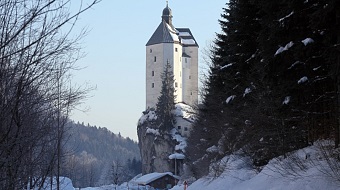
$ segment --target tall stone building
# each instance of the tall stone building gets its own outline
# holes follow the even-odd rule
[[[146,174],[154,172],[171,172],[176,175],[181,174],[185,153],[184,149],[186,145],[186,137],[190,135],[193,120],[191,106],[197,104],[198,100],[198,45],[189,28],[174,28],[172,21],[172,12],[168,5],[163,10],[161,22],[149,40],[146,45],[146,110],[138,121],[137,131],[142,163],[142,173]],[[154,124],[155,116],[155,111],[147,108],[155,108],[162,88],[162,81],[161,76],[168,62],[170,64],[174,76],[176,103],[174,112],[176,123],[173,130],[162,134]]]
[[[161,90],[162,82],[161,75],[168,61],[172,68],[175,83],[174,86],[175,87],[176,103],[181,102],[190,105],[195,105],[198,101],[198,49],[199,47],[189,28],[175,28],[172,22],[172,12],[168,5],[163,10],[161,22],[149,40],[146,45],[146,109],[155,107]]]

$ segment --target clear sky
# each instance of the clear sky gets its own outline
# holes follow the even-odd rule
[[[82,41],[81,45],[86,56],[77,62],[77,65],[84,69],[74,72],[74,82],[80,85],[87,83],[91,86],[95,86],[96,90],[91,91],[88,99],[84,100],[83,104],[77,108],[80,110],[88,109],[84,112],[75,110],[71,116],[71,120],[87,123],[93,126],[104,127],[117,134],[119,131],[123,137],[128,137],[138,141],[136,128],[138,120],[145,108],[145,45],[161,21],[162,11],[166,6],[166,0],[103,0],[88,11],[81,15],[77,25],[77,30],[85,26],[89,31],[86,37]],[[215,37],[215,33],[220,31],[218,20],[227,0],[206,0],[202,1],[192,0],[169,0],[169,6],[172,10],[174,27],[190,28],[200,47],[199,63],[202,68],[204,64],[203,57],[203,52]]]

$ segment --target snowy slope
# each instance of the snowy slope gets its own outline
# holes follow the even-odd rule
[[[254,170],[247,167],[247,161],[245,158],[241,158],[237,156],[228,156],[222,159],[225,168],[223,173],[218,177],[212,177],[212,172],[209,176],[199,179],[188,187],[188,190],[267,190],[340,190],[340,181],[330,177],[332,172],[328,165],[326,160],[322,159],[322,155],[316,146],[312,146],[298,151],[286,158],[280,158],[274,159],[258,173]],[[301,159],[300,160],[299,164],[293,164],[292,160],[297,158]],[[287,167],[294,168],[290,170],[282,169]],[[177,190],[175,187],[173,190]],[[300,167],[303,169],[298,169]]]
[[[194,182],[186,190],[340,190],[340,179],[331,178],[332,170],[328,167],[328,163],[324,158],[323,154],[319,149],[320,144],[296,151],[289,155],[285,158],[281,157],[272,160],[259,172],[250,167],[250,160],[251,159],[235,155],[227,156],[214,165],[219,165],[222,170],[212,170],[209,175]],[[136,176],[134,179],[117,187],[117,190],[134,190],[151,189],[153,188],[139,187],[136,182],[140,176]],[[108,185],[110,186],[81,188],[83,190],[106,190],[115,189],[115,185]],[[72,187],[72,182],[66,178],[64,186],[68,190],[77,190]],[[170,190],[183,190],[184,186],[180,184]],[[293,164],[293,160],[299,164]],[[292,168],[289,170],[283,168]]]

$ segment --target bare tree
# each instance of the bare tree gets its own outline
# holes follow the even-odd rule
[[[114,161],[113,162],[113,163],[111,167],[110,176],[111,179],[114,185],[115,185],[115,189],[117,189],[117,187],[122,181],[122,179],[124,175],[123,170],[123,166],[120,160],[116,160]]]
[[[0,189],[20,189],[27,185],[41,187],[47,176],[55,175],[59,176],[61,149],[61,141],[65,124],[69,113],[86,95],[87,89],[75,86],[70,82],[70,73],[75,67],[74,63],[81,57],[80,48],[77,43],[85,33],[83,32],[72,39],[70,35],[79,15],[100,1],[98,0],[89,0],[89,4],[85,6],[81,3],[79,9],[74,13],[68,12],[71,0],[1,0],[0,5],[0,158]]]

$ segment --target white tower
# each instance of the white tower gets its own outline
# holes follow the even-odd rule
[[[193,105],[197,104],[198,100],[198,45],[189,28],[175,28],[172,23],[172,12],[168,5],[163,9],[162,20],[158,27],[149,40],[146,45],[146,108],[151,108],[156,106],[161,89],[162,82],[161,75],[168,61],[172,67],[175,82],[174,87],[175,87],[176,103],[182,102],[189,105]]]

